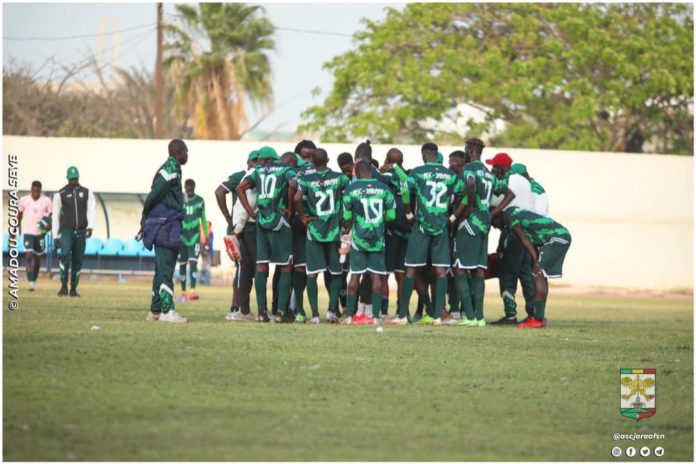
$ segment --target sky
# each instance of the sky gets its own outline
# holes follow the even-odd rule
[[[257,128],[266,131],[291,131],[301,122],[300,113],[311,105],[319,104],[331,89],[332,75],[323,69],[323,65],[334,57],[351,49],[354,45],[351,35],[362,28],[361,19],[380,20],[386,16],[385,8],[389,6],[401,9],[404,5],[377,3],[263,3],[267,16],[276,27],[276,50],[270,54],[273,75],[274,111]],[[89,50],[96,55],[99,45],[99,37],[81,37],[64,40],[60,38],[99,34],[101,18],[115,20],[106,30],[121,29],[118,65],[125,68],[135,67],[153,70],[156,52],[156,3],[34,3],[3,3],[3,64],[6,68],[12,61],[31,64],[36,70],[52,56],[55,62],[68,65],[84,62]],[[176,19],[171,16],[176,13],[173,2],[164,5],[165,21]],[[250,125],[260,119],[263,111],[248,107]],[[113,35],[107,35],[102,46],[108,51],[114,52]],[[304,33],[284,29],[298,29],[329,32],[343,35]],[[50,65],[39,70],[39,77],[50,75]],[[312,90],[317,87],[321,89],[320,97],[312,97]],[[40,38],[43,40],[13,40],[16,38]]]

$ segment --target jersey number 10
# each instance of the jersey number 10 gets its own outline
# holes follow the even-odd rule
[[[277,179],[276,175],[268,175],[260,174],[260,183],[261,191],[258,197],[264,199],[268,198],[272,198],[276,187]]]

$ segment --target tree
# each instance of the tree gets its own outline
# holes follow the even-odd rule
[[[324,66],[334,74],[334,87],[321,105],[311,107],[303,113],[306,123],[300,130],[319,130],[325,140],[339,141],[368,136],[381,142],[404,141],[420,142],[433,137],[444,142],[460,143],[463,135],[478,136],[490,129],[494,121],[504,119],[505,130],[488,141],[493,144],[520,147],[642,152],[646,147],[655,152],[693,153],[693,34],[692,5],[682,4],[481,4],[409,4],[401,11],[390,9],[384,22],[365,21],[365,30],[356,34],[357,48],[335,58]],[[423,122],[427,120],[444,121],[455,116],[454,109],[463,102],[486,108],[486,121],[470,121],[467,134],[441,132]]]
[[[273,37],[274,28],[271,22],[262,15],[263,7],[236,3],[203,3],[196,7],[178,4],[176,8],[183,19],[183,27],[168,25],[166,29],[168,38],[165,48],[165,63],[179,80],[178,93],[179,113],[191,113],[193,120],[194,132],[198,138],[225,139],[239,139],[248,125],[245,104],[246,97],[255,105],[267,106],[272,102],[271,69],[267,53],[275,48]]]

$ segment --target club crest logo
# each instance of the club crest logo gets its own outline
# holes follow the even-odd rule
[[[620,368],[620,407],[621,415],[639,421],[653,416],[656,412],[656,369],[652,368],[648,369],[640,369]]]

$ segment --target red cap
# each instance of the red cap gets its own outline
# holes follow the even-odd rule
[[[498,153],[491,159],[486,160],[486,163],[490,165],[497,166],[495,165],[506,167],[510,167],[513,161],[510,156],[506,153]]]

